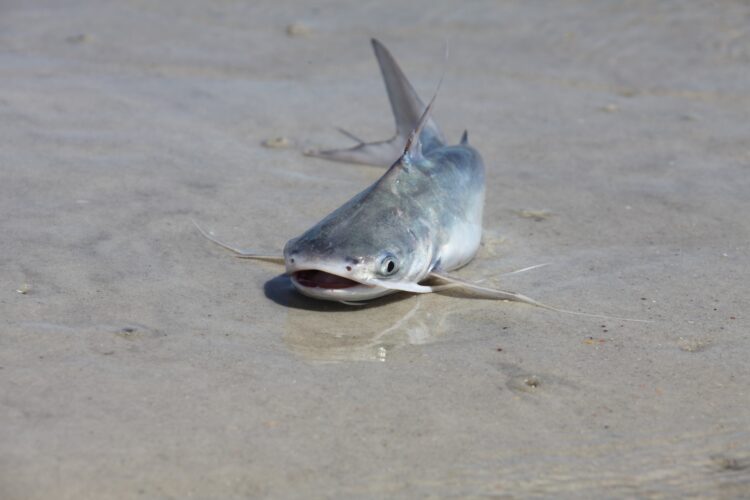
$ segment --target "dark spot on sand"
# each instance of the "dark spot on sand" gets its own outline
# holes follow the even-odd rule
[[[79,44],[89,42],[93,39],[90,35],[84,33],[80,33],[66,37],[65,41],[71,44]]]
[[[507,383],[507,387],[511,390],[517,393],[533,393],[539,390],[542,382],[536,375],[518,375],[510,378]]]
[[[725,456],[726,455],[713,455],[711,458],[721,471],[742,471],[750,468],[750,457],[741,458]]]
[[[532,376],[527,378],[524,381],[525,385],[532,388],[536,388],[540,386],[541,382],[537,377],[533,376]]]

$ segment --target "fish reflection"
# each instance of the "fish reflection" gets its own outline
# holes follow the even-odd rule
[[[323,302],[307,298],[295,292],[289,278],[282,275],[268,282],[265,287],[266,295],[273,300],[287,307],[283,341],[292,352],[308,360],[321,361],[386,361],[391,352],[404,346],[427,344],[435,341],[444,333],[444,325],[451,311],[427,302],[444,301],[439,297],[407,296],[390,296],[360,307],[353,307],[330,302]]]

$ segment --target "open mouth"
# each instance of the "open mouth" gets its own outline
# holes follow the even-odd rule
[[[339,276],[318,270],[304,270],[294,272],[293,276],[297,283],[303,286],[311,288],[334,289],[344,289],[362,285],[361,283]]]

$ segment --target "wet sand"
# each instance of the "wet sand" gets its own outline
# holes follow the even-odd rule
[[[746,2],[471,2],[373,2],[354,9],[344,2],[166,2],[5,2],[0,8],[0,487],[2,498],[175,498],[660,497],[750,497],[749,247],[750,235],[750,5]],[[458,274],[474,280],[549,261],[548,267],[488,281],[567,309],[652,320],[648,323],[584,318],[517,304],[443,295],[393,297],[361,309],[318,303],[298,296],[277,266],[238,260],[200,237],[190,219],[239,246],[271,253],[377,178],[383,170],[304,157],[305,148],[347,146],[337,126],[370,140],[387,138],[394,126],[368,39],[375,35],[389,47],[424,99],[429,97],[442,71],[444,40],[451,51],[434,118],[456,143],[465,127],[489,168],[484,243],[478,258]]]

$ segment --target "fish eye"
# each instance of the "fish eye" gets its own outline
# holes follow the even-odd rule
[[[380,274],[385,276],[389,276],[395,273],[398,269],[398,264],[396,258],[391,254],[387,254],[381,258],[379,269]]]

